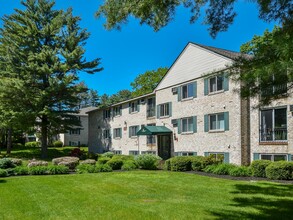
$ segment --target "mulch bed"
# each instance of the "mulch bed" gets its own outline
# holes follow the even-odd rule
[[[293,184],[293,180],[271,180],[266,178],[254,177],[237,177],[226,175],[218,175],[210,173],[208,173],[197,171],[188,171],[185,173],[195,174],[203,176],[207,176],[212,177],[226,179],[232,180],[245,181],[255,182],[258,181],[264,181],[280,183],[285,184]]]

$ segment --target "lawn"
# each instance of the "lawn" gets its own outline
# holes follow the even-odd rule
[[[293,196],[293,185],[285,185],[267,182],[247,182],[213,178],[194,174],[158,171],[133,171],[131,172],[121,172],[75,175],[45,176],[32,176],[0,178],[0,219],[288,219],[292,218]]]

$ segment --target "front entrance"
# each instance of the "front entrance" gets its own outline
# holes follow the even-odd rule
[[[169,159],[171,156],[171,135],[159,135],[157,136],[158,140],[158,156],[165,160]]]

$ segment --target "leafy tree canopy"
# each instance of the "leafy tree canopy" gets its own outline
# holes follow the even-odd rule
[[[205,14],[204,24],[208,25],[211,37],[216,37],[218,32],[226,31],[233,22],[236,15],[234,8],[234,4],[238,0],[220,0],[222,1],[214,0],[126,0],[105,0],[104,4],[100,7],[96,13],[96,17],[104,16],[106,19],[105,28],[109,30],[114,28],[119,29],[121,28],[121,24],[126,24],[130,15],[140,20],[140,23],[150,25],[156,31],[167,25],[170,21],[174,19],[176,8],[181,5],[190,9],[191,15],[190,22],[194,23],[199,17],[204,8]],[[249,2],[255,2],[259,10],[259,17],[266,21],[278,21],[282,23],[288,19],[292,18],[293,12],[293,5],[292,0],[252,0]]]
[[[161,67],[156,70],[146,71],[145,73],[141,74],[138,75],[131,84],[130,84],[133,90],[132,95],[132,97],[135,97],[140,96],[145,94],[150,93],[155,89],[158,84],[162,79],[164,77],[168,70],[168,68],[164,67],[165,68]]]
[[[2,17],[4,27],[0,29],[0,94],[2,109],[27,114],[36,128],[40,128],[42,147],[42,156],[46,157],[47,149],[48,131],[59,133],[79,124],[78,118],[71,114],[76,112],[76,106],[80,101],[79,94],[85,92],[85,88],[77,84],[79,79],[78,74],[81,71],[92,74],[102,69],[98,68],[99,62],[99,58],[88,62],[84,57],[85,50],[84,47],[89,35],[87,31],[79,27],[80,18],[73,16],[71,8],[66,11],[53,9],[55,2],[47,0],[29,0],[21,2],[25,8],[24,10],[15,9],[15,13],[11,15]]]
[[[253,56],[249,59],[240,58],[234,63],[232,75],[236,80],[242,82],[241,95],[244,97],[259,97],[259,105],[267,105],[273,100],[288,96],[293,86],[293,23],[288,22],[282,27],[275,27],[271,33],[267,29],[262,36],[254,36],[252,40],[246,43],[241,46],[241,51],[252,55]]]

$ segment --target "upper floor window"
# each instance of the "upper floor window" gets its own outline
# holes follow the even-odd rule
[[[276,108],[278,109],[273,109],[261,110],[260,115],[260,141],[282,141],[287,140],[287,108]]]
[[[71,134],[76,135],[80,135],[80,130],[82,129],[78,128],[75,128],[77,129],[72,129],[68,132]]]
[[[110,118],[111,116],[111,110],[109,109],[105,110],[103,110],[103,118],[106,119]]]
[[[155,110],[156,102],[155,97],[154,97],[147,99],[147,117],[154,117],[156,113]]]
[[[139,126],[130,126],[129,129],[129,137],[136,137],[137,135],[138,129],[139,131]]]
[[[122,106],[120,105],[121,106],[117,106],[113,108],[113,116],[116,117],[114,116],[118,116],[122,115]]]
[[[220,74],[209,78],[206,78],[204,81],[204,95],[206,95],[220,91],[228,91],[229,89],[229,82],[227,74]]]
[[[172,103],[170,102],[162,104],[161,104],[157,106],[158,110],[157,108],[157,116],[158,118],[163,117],[171,117],[172,115]]]
[[[204,128],[205,132],[210,131],[225,131],[229,130],[229,112],[224,112],[222,113],[218,113],[206,115],[204,117]]]
[[[187,118],[183,118],[182,121],[182,131],[184,134],[184,132],[186,133],[193,132],[193,118],[191,117]]]
[[[104,131],[103,129],[103,138],[105,139],[109,139],[110,137],[110,130],[109,129],[105,129]]]
[[[185,99],[190,98],[194,96],[194,84],[192,83],[188,83],[190,84],[183,85],[182,88],[182,99]]]
[[[122,136],[122,128],[114,128],[113,131],[113,138],[121,138]]]
[[[138,101],[133,102],[129,103],[129,113],[132,113],[140,111],[139,110],[139,106]]]

